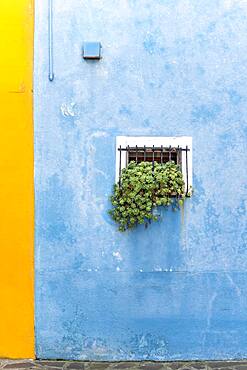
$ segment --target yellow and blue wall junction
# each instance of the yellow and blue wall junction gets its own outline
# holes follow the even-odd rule
[[[247,358],[247,235],[246,216],[247,198],[246,175],[247,125],[247,4],[242,0],[53,0],[54,81],[49,80],[48,0],[2,0],[0,6],[1,123],[0,146],[0,357],[21,358],[53,358],[97,360],[145,360],[238,359]],[[120,234],[108,216],[109,198],[115,178],[115,139],[117,135],[144,136],[193,136],[193,175],[194,193],[181,212],[163,214],[163,220],[145,230],[141,226],[132,232]],[[99,41],[102,46],[102,60],[84,61],[81,56],[83,41]]]

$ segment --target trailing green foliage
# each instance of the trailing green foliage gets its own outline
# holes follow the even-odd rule
[[[154,167],[151,162],[142,162],[138,164],[132,161],[126,168],[122,170],[121,179],[120,184],[115,184],[113,194],[111,200],[113,207],[109,212],[111,216],[119,225],[119,230],[124,231],[135,227],[139,224],[147,224],[151,221],[157,221],[160,216],[153,214],[154,207],[161,206],[167,207],[171,205],[176,210],[179,206],[183,204],[185,196],[185,186],[182,173],[178,165],[171,161],[164,164],[154,163]]]

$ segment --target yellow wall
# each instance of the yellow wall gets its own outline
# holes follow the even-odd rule
[[[33,0],[0,0],[0,113],[1,117],[0,130],[0,357],[21,358],[34,356],[34,315],[33,282],[34,278],[33,265],[34,204],[33,199],[33,133],[32,110],[32,81],[33,37]]]

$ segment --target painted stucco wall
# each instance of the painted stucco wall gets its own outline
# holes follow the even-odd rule
[[[36,268],[36,349],[38,357],[109,360],[150,360],[247,358],[247,278],[246,211],[247,189],[246,185],[247,55],[247,2],[242,0],[76,0],[54,1],[54,57],[55,79],[52,83],[48,81],[47,1],[36,0],[35,96]],[[124,234],[120,233],[107,214],[110,195],[115,176],[115,135],[193,136],[193,172],[194,194],[179,213],[166,212],[162,222]],[[102,42],[103,59],[98,62],[84,62],[80,56],[83,40]]]
[[[0,110],[1,114],[0,135],[0,357],[23,358],[30,358],[34,356],[34,262],[33,258],[34,242],[34,200],[33,177],[33,124],[32,97],[33,51],[33,0],[1,0],[0,5],[0,68],[1,72],[0,83]]]

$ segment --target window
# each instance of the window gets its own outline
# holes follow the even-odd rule
[[[165,163],[169,161],[173,161],[179,165],[183,174],[186,192],[188,192],[192,184],[192,137],[136,137],[118,136],[116,139],[116,183],[119,179],[122,169],[126,167],[130,161],[134,161],[137,163],[144,161],[148,161],[152,162],[155,161],[159,163]]]

